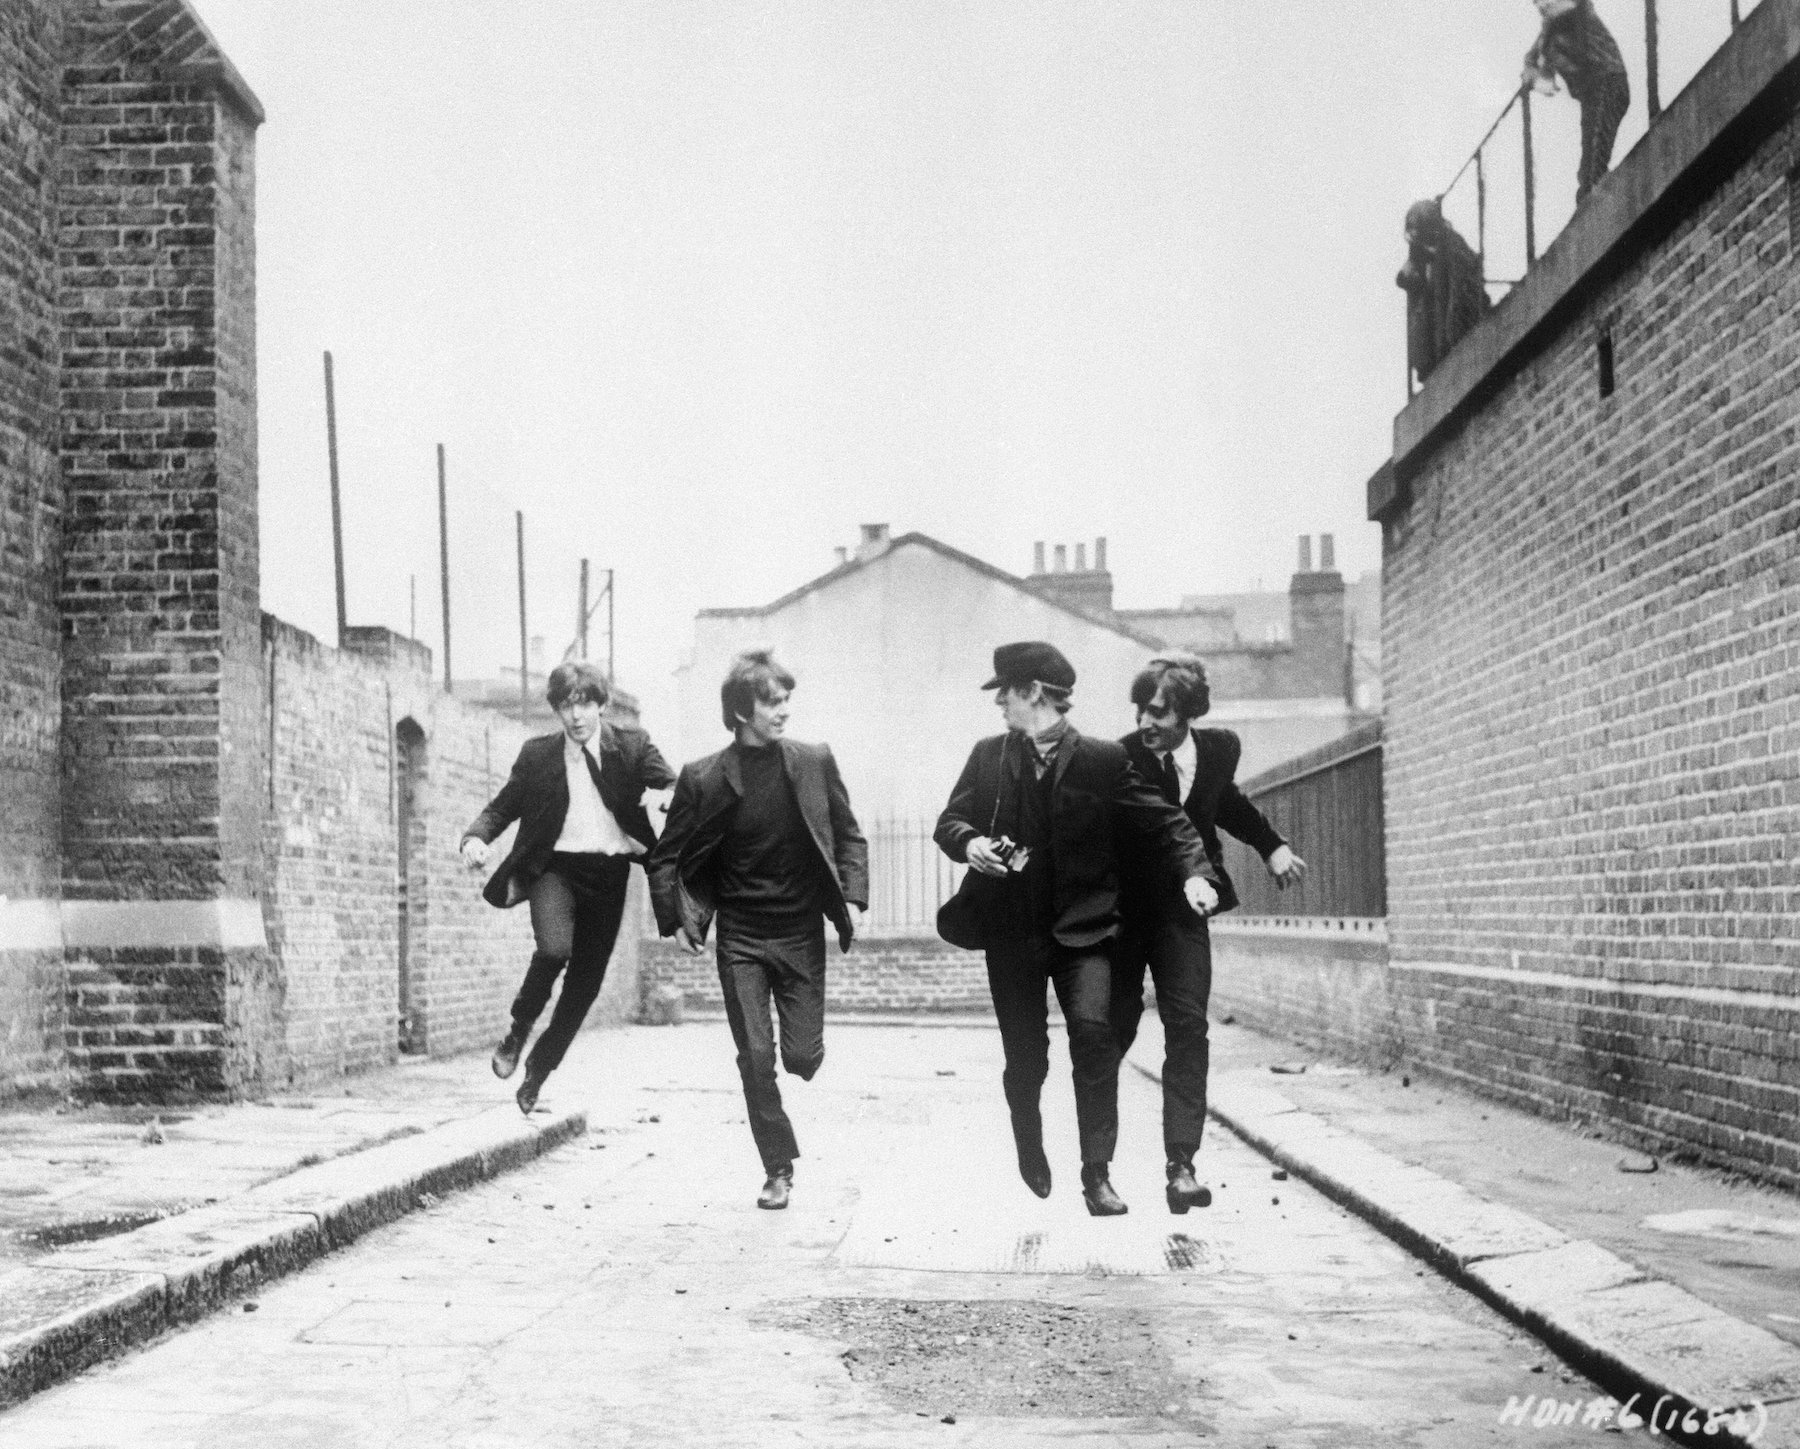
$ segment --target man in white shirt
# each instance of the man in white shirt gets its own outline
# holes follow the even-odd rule
[[[502,1079],[510,1077],[559,974],[564,983],[550,1022],[531,1051],[516,1099],[523,1113],[532,1112],[545,1080],[561,1060],[600,990],[622,918],[631,862],[641,861],[657,838],[641,799],[644,791],[672,786],[674,775],[644,730],[601,719],[611,691],[604,675],[591,664],[560,664],[549,676],[546,694],[562,725],[561,733],[537,737],[523,746],[506,784],[465,832],[460,851],[472,870],[488,864],[491,843],[515,818],[521,823],[513,848],[486,886],[483,897],[501,909],[528,901],[536,949],[511,1011],[511,1025],[493,1055],[492,1068]]]
[[[1151,971],[1165,1039],[1163,1111],[1168,1207],[1177,1215],[1211,1203],[1210,1190],[1196,1180],[1193,1162],[1205,1119],[1209,1052],[1207,1010],[1211,981],[1210,939],[1205,917],[1188,909],[1147,869],[1126,870],[1120,904],[1123,930],[1114,944],[1110,1016],[1121,1057],[1131,1048],[1142,1013],[1144,970]],[[1224,864],[1218,831],[1221,827],[1256,850],[1281,889],[1301,878],[1306,866],[1234,782],[1242,744],[1231,730],[1196,727],[1211,705],[1204,664],[1196,655],[1173,653],[1152,660],[1134,679],[1131,694],[1139,728],[1122,739],[1134,770],[1183,810],[1200,837],[1217,882],[1218,899],[1206,916],[1232,909],[1239,901]]]

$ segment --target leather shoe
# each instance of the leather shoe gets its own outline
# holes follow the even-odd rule
[[[1205,1207],[1211,1204],[1212,1196],[1209,1188],[1197,1182],[1191,1162],[1171,1158],[1166,1164],[1167,1184],[1166,1193],[1169,1210],[1175,1215],[1184,1215],[1193,1207]]]
[[[779,1167],[771,1171],[757,1200],[758,1208],[769,1210],[781,1210],[788,1207],[791,1193],[793,1171],[791,1166]]]
[[[497,1077],[503,1080],[509,1078],[516,1069],[525,1044],[527,1033],[515,1027],[508,1032],[495,1049],[491,1061],[492,1070]]]
[[[515,1100],[522,1113],[529,1116],[535,1108],[542,1087],[547,1077],[546,1073],[541,1073],[531,1064],[527,1062],[524,1078],[515,1095]]]
[[[1127,1214],[1128,1206],[1118,1195],[1109,1180],[1109,1165],[1105,1163],[1083,1164],[1081,1171],[1083,1195],[1088,1212],[1094,1216],[1113,1216]]]
[[[1052,1190],[1052,1171],[1042,1146],[1020,1143],[1017,1148],[1019,1173],[1022,1179],[1031,1191],[1041,1199],[1049,1197]]]

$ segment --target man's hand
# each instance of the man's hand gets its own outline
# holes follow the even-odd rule
[[[685,953],[691,956],[698,956],[703,954],[704,948],[703,943],[695,938],[685,927],[678,927],[676,938],[679,946]]]
[[[462,839],[460,853],[469,870],[479,870],[487,866],[490,856],[490,846],[473,835]]]
[[[850,926],[850,937],[843,947],[844,952],[847,953],[852,949],[855,939],[861,935],[865,912],[863,908],[853,903],[846,902],[846,912]]]
[[[1184,894],[1189,905],[1197,915],[1205,917],[1217,910],[1219,903],[1219,896],[1213,884],[1202,876],[1194,876],[1187,879],[1184,884]]]
[[[1300,881],[1307,869],[1306,862],[1295,854],[1288,845],[1282,844],[1267,858],[1266,866],[1278,889],[1283,890]]]
[[[1008,872],[1006,864],[994,848],[993,842],[987,836],[978,836],[970,839],[965,848],[966,859],[970,867],[984,875],[1004,877]]]

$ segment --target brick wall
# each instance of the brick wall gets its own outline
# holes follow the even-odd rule
[[[934,936],[870,937],[858,941],[851,955],[841,955],[828,929],[827,1010],[915,1013],[985,1011],[991,1008],[983,955],[953,947]],[[689,1006],[723,1007],[712,944],[701,957],[690,957],[677,948],[672,939],[660,939],[651,934],[641,944],[640,986],[646,991],[665,985],[678,989]],[[646,918],[645,925],[653,934],[655,925]]]
[[[1546,1113],[1604,1116],[1641,1137],[1797,1184],[1800,1173],[1800,607],[1800,271],[1790,177],[1800,156],[1792,71],[1752,97],[1728,89],[1800,35],[1800,7],[1766,2],[1565,235],[1546,267],[1600,252],[1592,237],[1628,204],[1643,205],[1642,220],[1551,309],[1523,359],[1476,388],[1460,423],[1417,445],[1402,475],[1410,494],[1383,503],[1389,913],[1394,991],[1411,1004],[1418,1052],[1439,1070]],[[1653,193],[1654,167],[1716,123],[1718,163]],[[1602,337],[1611,341],[1617,390],[1603,398],[1596,363]],[[1504,307],[1461,353],[1474,357],[1510,324]],[[1428,389],[1414,409],[1442,408]]]
[[[60,794],[57,733],[60,716],[60,637],[56,601],[61,549],[62,497],[56,458],[57,336],[54,201],[58,143],[58,60],[62,45],[62,9],[50,0],[20,0],[0,8],[0,279],[0,476],[0,799],[5,800],[6,829],[0,832],[0,1082],[31,1086],[47,1080],[60,1065],[61,951],[41,941],[24,914],[56,899],[60,872]]]

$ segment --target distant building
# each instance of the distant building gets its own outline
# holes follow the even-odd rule
[[[891,538],[887,524],[865,525],[860,545],[828,572],[766,606],[704,610],[696,617],[694,651],[679,669],[678,748],[685,759],[718,749],[728,739],[719,716],[718,686],[733,655],[752,644],[769,644],[798,677],[793,726],[796,735],[832,743],[859,809],[872,816],[931,817],[940,809],[974,739],[1001,728],[991,695],[982,693],[994,645],[1014,639],[1049,639],[1069,656],[1080,674],[1073,719],[1086,732],[1114,737],[1132,727],[1129,682],[1170,638],[1113,609],[1104,540],[1096,542],[1093,569],[1088,569],[1085,544],[1076,548],[1076,568],[1042,568],[1021,578],[919,532]],[[1293,639],[1244,646],[1223,622],[1218,643],[1201,651],[1217,671],[1211,719],[1241,733],[1249,773],[1336,738],[1361,717],[1345,699],[1344,586],[1336,573],[1308,571],[1293,581]]]

